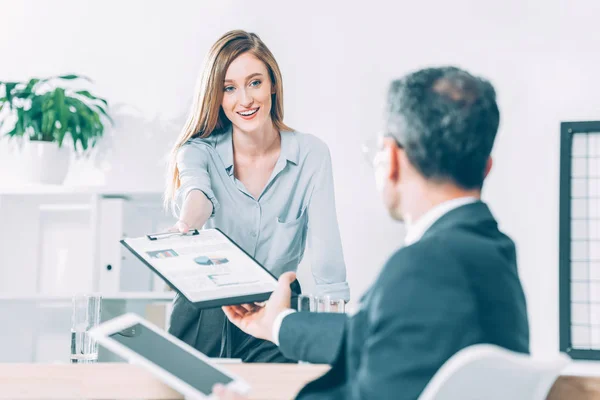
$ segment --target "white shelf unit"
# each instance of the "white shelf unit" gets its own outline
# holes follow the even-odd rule
[[[162,210],[160,190],[120,190],[113,188],[91,187],[87,188],[37,185],[18,187],[0,187],[0,299],[42,299],[54,296],[65,296],[83,292],[100,292],[104,297],[131,299],[133,292],[138,298],[161,299],[173,297],[171,293],[165,293],[166,285],[118,242],[125,236],[138,236],[165,229],[174,223],[174,219]]]
[[[44,184],[26,184],[10,185],[0,183],[0,196],[7,195],[61,195],[59,194],[69,195],[82,194],[91,195],[95,194],[100,195],[124,195],[129,196],[150,195],[154,195],[162,193],[162,188],[150,187],[137,188],[130,186],[72,186]]]
[[[121,292],[114,294],[106,294],[102,295],[103,301],[152,301],[156,302],[163,301],[172,301],[175,296],[175,292],[170,291],[162,292]],[[46,295],[42,294],[34,295],[26,295],[10,294],[8,295],[0,294],[0,302],[4,301],[23,302],[60,302],[71,301],[72,297],[69,295]]]
[[[70,187],[54,185],[0,186],[0,321],[12,328],[0,332],[0,362],[69,362],[71,298],[74,293],[100,293],[103,297],[102,320],[106,320],[127,312],[135,312],[166,328],[174,292],[167,291],[166,284],[118,242],[125,236],[139,236],[164,229],[174,224],[174,219],[162,211],[161,188],[136,189],[109,187]],[[104,349],[100,349],[100,361],[114,361],[115,357]]]

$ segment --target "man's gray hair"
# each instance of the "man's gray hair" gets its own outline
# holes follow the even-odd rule
[[[482,188],[486,165],[491,152],[499,124],[500,117],[494,89],[488,81],[474,76],[465,71],[455,67],[442,67],[419,70],[393,82],[390,87],[388,98],[388,110],[387,133],[395,138],[404,149],[409,160],[425,178],[439,182],[450,181],[466,189]]]

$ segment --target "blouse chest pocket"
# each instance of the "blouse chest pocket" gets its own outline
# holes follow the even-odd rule
[[[307,222],[306,207],[301,212],[298,218],[289,219],[284,221],[280,218],[276,218],[269,255],[269,259],[274,261],[285,262],[293,260],[300,257],[304,251],[305,243],[305,233]]]

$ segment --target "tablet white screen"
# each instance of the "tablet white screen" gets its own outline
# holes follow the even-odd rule
[[[210,365],[186,351],[166,338],[143,325],[138,323],[120,332],[111,334],[110,337],[188,384],[207,396],[212,392],[213,385],[217,383],[227,384],[232,381],[230,377],[215,369]]]
[[[276,279],[220,232],[214,229],[200,230],[198,235],[190,236],[183,236],[175,234],[171,236],[152,241],[145,237],[125,239],[125,243],[142,257],[192,302],[200,302],[215,299],[237,297],[270,292],[274,290],[277,284]]]

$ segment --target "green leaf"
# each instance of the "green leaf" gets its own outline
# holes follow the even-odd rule
[[[93,95],[88,91],[87,90],[84,90],[80,91],[75,92],[87,98],[92,100],[97,101],[104,103],[105,106],[108,106],[108,102],[105,99],[97,97]]]
[[[41,79],[33,78],[31,79],[30,79],[25,89],[26,91],[31,92],[37,83],[41,81],[39,80]]]
[[[113,120],[107,112],[104,107],[99,104],[90,104],[91,108],[100,112],[111,124],[111,125],[115,125]],[[78,91],[80,92],[75,92],[82,95],[84,95],[83,96],[92,100],[98,101],[103,103],[105,107],[108,106],[108,102],[104,99],[96,97],[92,95],[87,91]]]
[[[42,114],[42,118],[41,131],[42,135],[47,134],[52,131],[52,127],[53,121],[50,120],[50,113],[53,112],[54,104],[54,100],[53,93],[49,92],[42,96],[40,100],[42,103],[41,108]]]
[[[54,109],[49,109],[44,114],[41,133],[43,138],[42,140],[47,140],[45,139],[53,136],[54,126],[56,119],[56,114]]]
[[[12,137],[18,136],[17,133],[17,127],[15,123],[15,126],[12,131],[7,132],[6,134],[7,136]]]
[[[32,119],[38,120],[41,119],[44,98],[41,96],[36,96],[31,99],[31,107],[28,112],[32,115]]]
[[[80,100],[76,98],[68,98],[67,103],[71,106],[75,107],[78,120],[78,124],[72,132],[75,147],[77,142],[81,142],[81,146],[85,151],[88,147],[88,141],[96,135],[93,128],[94,124],[93,115],[98,115],[88,108],[88,106]]]
[[[65,136],[66,130],[65,128],[64,131],[61,125],[61,129],[58,130],[55,134],[54,138],[56,143],[61,147],[63,141]]]
[[[84,76],[72,74],[67,74],[69,75],[63,75],[56,77],[59,79],[70,80],[79,79],[83,79],[91,82],[93,81],[89,78]]]
[[[12,91],[12,97],[15,98],[25,99],[32,98],[36,95],[33,90],[35,86],[40,80],[35,78],[30,80],[29,80],[27,84],[23,83],[19,83]]]
[[[113,120],[106,111],[106,110],[101,107],[97,105],[94,107],[101,112],[108,120],[113,125],[114,125],[114,121]]]
[[[18,82],[6,82],[5,85],[6,94],[5,95],[9,103],[12,103],[13,94],[11,93],[13,89],[17,86]]]
[[[40,100],[42,103],[42,111],[45,112],[53,108],[54,106],[54,97],[52,92],[49,92],[42,96],[41,96]]]
[[[65,134],[67,127],[68,109],[65,103],[65,90],[61,88],[56,88],[54,95],[55,108],[57,116],[57,119],[60,123],[60,128],[54,129],[56,141],[61,144]]]
[[[65,107],[65,101],[64,103],[65,97],[65,90],[62,88],[56,88],[53,95],[56,111]]]
[[[13,97],[17,98],[26,99],[30,99],[34,97],[35,95],[34,89],[36,85],[40,80],[36,78],[34,78],[29,80],[27,84],[19,84],[19,87],[17,87],[15,93],[13,93]]]
[[[41,136],[47,129],[48,123],[49,125],[48,119],[49,117],[48,112],[43,112],[41,120],[40,133]]]
[[[75,112],[76,113],[69,113],[70,116],[69,121],[69,130],[71,137],[73,141],[74,149],[77,150],[76,145],[77,139],[79,135],[77,131],[78,129],[81,125],[79,114]]]
[[[28,129],[31,124],[31,119],[29,113],[24,111],[25,110],[20,109],[21,112],[17,115],[19,115],[19,122],[21,125],[23,131],[22,132],[23,137],[27,131],[27,127]]]
[[[36,137],[41,137],[40,125],[38,121],[36,120],[32,120],[31,122],[31,126],[33,129],[35,138]]]
[[[18,118],[15,125],[16,131],[15,136],[23,136],[25,130],[24,127],[24,117],[23,115],[24,113],[23,109],[19,108],[17,110],[17,118]]]

